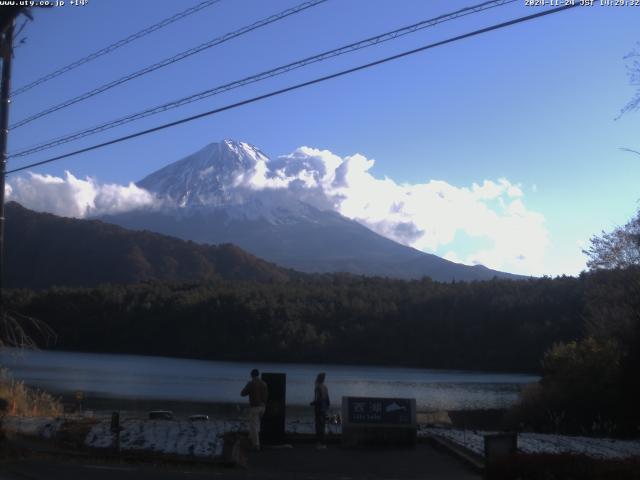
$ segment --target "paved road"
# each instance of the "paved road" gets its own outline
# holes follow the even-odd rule
[[[0,480],[63,480],[80,479],[103,480],[161,480],[213,478],[221,480],[264,479],[315,480],[357,480],[408,479],[477,480],[481,478],[448,454],[435,450],[431,446],[421,444],[414,450],[344,450],[336,446],[318,451],[310,445],[301,445],[291,449],[274,449],[250,454],[248,468],[228,468],[204,465],[198,466],[100,463],[56,458],[27,459],[0,463]]]

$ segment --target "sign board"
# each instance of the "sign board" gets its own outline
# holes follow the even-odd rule
[[[369,424],[410,425],[415,424],[415,400],[409,399],[381,398],[361,397],[346,397],[347,405],[347,423],[358,424]]]
[[[415,446],[417,432],[416,409],[416,399],[365,397],[342,397],[342,433],[343,445],[348,446],[375,445],[398,445]]]

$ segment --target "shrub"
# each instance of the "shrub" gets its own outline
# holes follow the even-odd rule
[[[63,414],[63,406],[59,399],[46,392],[36,389],[29,388],[22,382],[11,379],[6,369],[0,369],[0,399],[5,399],[8,403],[8,409],[6,413],[9,415],[26,416],[57,416]]]
[[[528,387],[523,390],[519,404],[508,415],[509,424],[513,427],[528,428],[538,431],[561,433],[608,435],[627,431],[625,412],[620,408],[623,401],[623,394],[621,389],[620,350],[614,342],[597,340],[589,337],[579,341],[574,341],[564,344],[556,344],[545,354],[543,362],[543,378],[539,383]]]

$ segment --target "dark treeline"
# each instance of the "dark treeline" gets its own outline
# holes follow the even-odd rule
[[[133,353],[210,359],[348,363],[421,366],[431,368],[477,369],[540,372],[542,355],[556,342],[573,340],[582,336],[585,293],[591,276],[532,279],[522,281],[504,280],[464,283],[438,283],[430,280],[406,281],[338,275],[319,275],[283,283],[232,282],[186,285],[153,283],[124,286],[110,285],[93,288],[54,288],[42,291],[14,290],[5,294],[8,308],[44,321],[58,334],[57,340],[49,348],[99,352]]]

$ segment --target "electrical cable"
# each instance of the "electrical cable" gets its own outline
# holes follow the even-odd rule
[[[160,105],[76,132],[52,139],[36,145],[25,148],[10,155],[9,158],[16,158],[29,155],[114,128],[144,118],[216,95],[282,74],[296,69],[368,47],[377,45],[435,25],[517,1],[518,0],[491,0],[479,4],[423,21],[337,48],[253,75]]]
[[[63,109],[109,90],[117,86],[177,62],[208,49],[255,30],[283,19],[287,17],[323,3],[329,0],[310,0],[291,8],[287,9],[277,14],[273,15],[247,26],[182,52],[174,56],[153,64],[135,72],[129,74],[51,107],[30,116],[10,126],[11,130],[21,127],[47,115]]]
[[[50,80],[111,52],[138,39],[150,34],[188,16],[217,3],[222,0],[206,0],[195,6],[178,13],[144,29],[112,44],[56,70],[25,85],[12,91],[11,95],[14,97]]]
[[[365,64],[311,80],[228,105],[141,131],[98,144],[10,170],[5,173],[10,174],[63,159],[118,143],[162,130],[249,104],[336,78],[402,58],[440,46],[517,24],[577,7],[580,4],[570,4],[497,24],[430,44]]]

